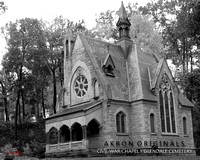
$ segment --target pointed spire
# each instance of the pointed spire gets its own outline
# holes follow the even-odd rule
[[[124,6],[123,1],[121,1],[121,8],[119,10],[119,18],[124,19],[128,18],[127,13]]]

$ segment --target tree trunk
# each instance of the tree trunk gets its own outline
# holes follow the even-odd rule
[[[24,94],[23,89],[21,93],[22,103],[22,109],[23,121],[25,120],[25,105],[24,98]]]
[[[9,120],[9,118],[7,106],[8,102],[7,104],[7,97],[2,98],[4,99],[4,108],[5,110],[6,122],[10,121]]]
[[[182,65],[183,69],[182,72],[183,70],[183,74],[184,76],[186,71],[185,68],[185,59],[186,61],[185,52],[185,39],[183,37],[183,41],[182,52]]]
[[[1,80],[0,82],[2,89],[3,99],[4,103],[4,107],[5,111],[6,121],[9,121],[8,108],[7,110],[8,105],[7,100],[7,95],[5,85],[4,86]]]
[[[18,112],[19,118],[19,125],[21,128],[21,122],[22,124],[21,119],[21,107],[20,100],[19,98],[18,110],[19,108]]]
[[[56,83],[56,79],[55,70],[52,70],[53,78],[53,110],[55,115],[56,111],[56,105],[57,95],[57,91],[56,88],[57,90]]]
[[[191,68],[191,72],[193,72],[193,60],[192,51],[190,51],[190,62]]]
[[[44,97],[44,92],[42,88],[42,104],[43,114],[43,118],[46,118],[45,112],[45,108]]]
[[[20,90],[18,90],[17,97],[17,99],[15,111],[15,140],[19,139],[18,138],[17,134],[18,126],[18,122],[17,124],[18,118],[18,108],[20,97]]]

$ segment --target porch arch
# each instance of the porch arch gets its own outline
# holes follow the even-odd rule
[[[60,141],[61,143],[65,143],[70,141],[70,130],[68,126],[66,125],[62,125],[60,129]]]
[[[88,138],[93,137],[99,135],[100,131],[100,126],[101,126],[99,122],[94,118],[95,119],[93,119],[88,123],[87,128],[87,136]]]
[[[72,133],[72,141],[81,141],[83,138],[83,133],[81,125],[79,123],[75,122],[71,127]]]
[[[49,143],[52,144],[57,144],[58,142],[58,132],[57,128],[53,127],[49,130]]]

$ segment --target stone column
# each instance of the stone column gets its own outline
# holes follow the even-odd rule
[[[82,127],[83,139],[87,139],[87,125],[85,125],[83,126]]]
[[[68,130],[70,130],[70,139],[69,144],[69,148],[71,148],[72,144],[72,127]]]
[[[82,127],[83,141],[82,139],[83,146],[84,148],[88,148],[88,144],[87,135],[87,125],[86,125],[82,126]]]
[[[59,129],[58,134],[58,145],[61,141],[61,131]]]
[[[50,133],[48,131],[46,134],[46,144],[50,144]]]

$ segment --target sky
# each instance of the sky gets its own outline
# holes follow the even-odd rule
[[[0,15],[0,27],[4,26],[7,23],[11,21],[13,22],[17,19],[25,18],[25,17],[41,19],[49,21],[56,17],[61,15],[65,18],[70,20],[76,22],[83,19],[85,21],[86,27],[86,28],[90,29],[94,27],[95,27],[95,18],[97,18],[100,12],[103,12],[109,10],[117,10],[120,8],[121,4],[121,0],[3,0],[6,5],[8,9],[4,14]],[[6,44],[4,38],[3,40],[2,35],[0,35],[0,62],[5,52],[5,48]],[[130,3],[136,3],[136,2],[140,5],[144,5],[151,0],[123,0],[124,6],[127,6],[129,2]]]

